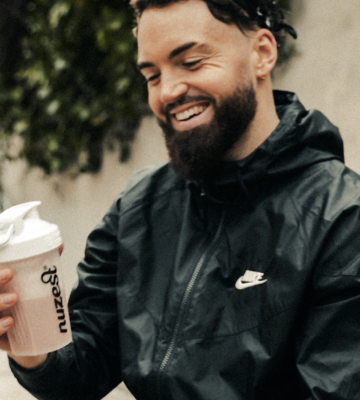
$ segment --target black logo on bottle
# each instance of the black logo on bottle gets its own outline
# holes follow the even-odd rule
[[[54,265],[53,269],[49,269],[42,273],[41,278],[42,282],[46,284],[50,283],[53,287],[52,288],[52,293],[54,297],[54,302],[56,311],[58,315],[58,320],[62,322],[59,323],[59,329],[61,333],[66,333],[68,329],[65,329],[66,323],[62,297],[61,294],[61,290],[59,284],[59,279],[57,273],[56,275],[57,269]]]

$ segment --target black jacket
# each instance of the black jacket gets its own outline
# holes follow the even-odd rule
[[[309,400],[360,400],[360,177],[344,166],[342,142],[339,133],[320,112],[305,110],[292,93],[275,92],[277,110],[281,123],[268,139],[248,157],[240,161],[224,163],[211,181],[198,185],[183,181],[166,165],[146,169],[134,175],[124,193],[114,204],[102,222],[89,236],[85,259],[79,264],[79,282],[70,299],[74,343],[52,355],[41,369],[30,372],[10,363],[20,382],[40,399],[100,399],[123,379],[137,400]],[[234,285],[247,271],[263,273],[262,282],[240,291]]]

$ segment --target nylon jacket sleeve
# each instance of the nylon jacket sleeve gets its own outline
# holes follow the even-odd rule
[[[332,223],[327,236],[326,243],[321,250],[321,259],[318,260],[313,280],[312,290],[308,293],[309,305],[299,337],[297,363],[299,372],[311,392],[311,396],[308,400],[352,400],[359,398],[360,388],[360,206],[353,206],[346,210]]]
[[[65,348],[51,354],[45,364],[37,370],[26,370],[10,360],[10,365],[15,375],[21,384],[37,398],[43,400],[101,399],[110,391],[121,382],[120,362],[116,297],[117,258],[118,258],[116,233],[118,229],[118,225],[120,202],[120,198],[113,205],[102,221],[89,236],[84,259],[78,266],[79,282],[71,294],[69,302],[70,316],[73,335],[73,342]]]

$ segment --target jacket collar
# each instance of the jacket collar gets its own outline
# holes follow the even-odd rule
[[[229,203],[243,204],[246,209],[254,195],[259,191],[259,187],[273,185],[282,180],[299,173],[314,164],[336,159],[344,163],[343,148],[343,143],[338,130],[323,114],[315,110],[306,111],[294,93],[281,91],[274,91],[275,103],[280,122],[275,130],[253,153],[241,160],[222,163],[216,174],[202,184],[206,193],[212,200],[223,203]]]

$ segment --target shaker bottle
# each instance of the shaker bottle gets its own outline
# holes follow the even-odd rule
[[[18,294],[19,300],[17,304],[9,309],[2,312],[3,316],[13,316],[14,324],[7,333],[12,353],[18,356],[38,355],[54,351],[70,343],[71,339],[71,332],[69,316],[61,271],[59,248],[63,243],[57,226],[40,219],[37,208],[42,202],[36,201],[18,205],[10,208],[0,214],[0,269],[8,267],[13,271],[14,277],[9,283],[0,288],[0,292],[14,291]]]

